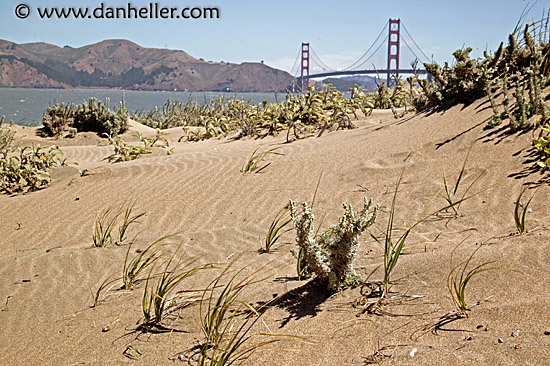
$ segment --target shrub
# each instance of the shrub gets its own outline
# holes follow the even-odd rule
[[[10,151],[13,147],[14,136],[16,132],[8,128],[5,128],[1,127],[1,122],[0,125],[0,153],[6,153]],[[0,121],[0,122],[3,121],[3,115]]]
[[[391,108],[396,116],[400,116],[394,108],[404,107],[410,98],[410,93],[403,88],[404,84],[401,80],[396,88],[386,88],[383,84],[377,93],[365,94],[357,88],[351,90],[351,97],[348,98],[328,84],[321,91],[310,88],[302,94],[295,94],[288,91],[283,102],[271,103],[264,101],[257,105],[235,98],[216,97],[201,104],[190,98],[186,103],[167,101],[162,108],[156,108],[149,113],[139,112],[134,113],[131,118],[150,127],[163,129],[178,126],[183,126],[188,141],[199,141],[236,132],[241,136],[276,135],[286,129],[288,141],[292,133],[296,139],[307,133],[315,132],[320,136],[327,130],[355,128],[350,116],[357,118],[356,111],[361,110],[367,115],[375,108]]]
[[[65,132],[74,129],[75,109],[74,105],[70,104],[65,105],[63,102],[49,106],[44,114],[43,113],[42,123],[47,133],[52,136],[60,136]]]
[[[105,134],[114,148],[114,153],[106,158],[110,161],[119,162],[134,160],[140,158],[144,154],[151,153],[151,148],[146,146],[137,146],[129,144],[125,141],[119,136],[113,137],[111,135]]]
[[[50,146],[48,149],[40,145],[36,146],[15,147],[13,142],[15,132],[0,127],[0,191],[10,194],[20,192],[37,190],[46,187],[52,182],[49,173],[49,169],[63,165],[64,163],[61,152],[57,146]]]
[[[92,131],[100,134],[105,133],[113,136],[125,132],[127,129],[128,112],[125,107],[124,97],[119,108],[115,108],[112,112],[109,108],[109,98],[103,103],[92,97],[88,102],[84,102],[78,105],[59,103],[49,106],[43,116],[42,122],[47,133],[52,136],[58,136],[67,131],[71,133],[75,130],[79,132],[86,131]]]
[[[315,235],[314,224],[315,217],[306,202],[302,203],[302,212],[297,215],[295,202],[290,201],[291,216],[296,230],[296,242],[302,251],[308,267],[314,272],[318,279],[325,283],[330,291],[337,291],[345,287],[358,285],[361,281],[361,276],[354,271],[353,264],[359,244],[357,237],[375,222],[378,209],[377,205],[369,215],[369,210],[373,201],[365,199],[363,208],[360,212],[356,213],[350,204],[343,204],[345,212],[337,225],[331,225],[325,232]]]

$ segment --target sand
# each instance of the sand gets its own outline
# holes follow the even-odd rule
[[[184,258],[196,258],[199,263],[232,264],[248,275],[260,269],[263,280],[246,290],[243,299],[255,305],[281,295],[281,300],[266,312],[252,330],[253,340],[265,340],[258,332],[300,336],[307,339],[286,338],[255,353],[246,363],[253,365],[363,365],[372,362],[396,365],[550,365],[550,310],[550,234],[547,223],[550,191],[546,182],[537,192],[526,218],[528,233],[515,235],[514,206],[523,184],[544,181],[545,176],[531,169],[534,164],[529,134],[506,134],[506,129],[484,130],[491,111],[487,101],[480,101],[469,105],[394,119],[390,112],[377,112],[356,122],[358,128],[285,143],[285,136],[237,139],[233,136],[196,143],[178,142],[182,129],[170,129],[171,155],[159,148],[137,160],[112,164],[103,159],[112,153],[112,148],[93,134],[81,134],[75,139],[38,138],[35,128],[16,128],[23,141],[59,145],[68,161],[79,164],[52,170],[53,184],[44,190],[0,198],[0,352],[3,365],[188,364],[176,358],[180,354],[191,355],[193,347],[204,339],[199,326],[199,305],[182,308],[168,323],[180,332],[147,335],[135,330],[142,317],[141,303],[145,282],[128,292],[112,288],[93,309],[92,293],[110,276],[120,276],[128,245],[91,248],[94,217],[112,204],[135,200],[137,210],[148,214],[128,231],[134,242],[131,254],[162,236],[177,233],[166,240],[168,249],[178,248]],[[446,205],[442,195],[444,173],[453,184],[470,149],[462,191],[482,173],[469,192],[474,195],[461,204],[457,218],[434,217],[417,226],[407,242],[407,255],[400,259],[393,274],[392,299],[375,314],[360,312],[369,285],[329,296],[312,280],[298,281],[291,249],[295,247],[293,231],[286,232],[270,254],[257,253],[272,219],[290,200],[310,202],[321,176],[314,209],[317,219],[323,217],[322,230],[337,221],[345,201],[358,208],[366,194],[382,207],[375,227],[384,229],[396,182],[403,171],[403,178],[397,198],[396,226],[412,225],[426,209],[428,213]],[[468,285],[466,299],[471,308],[470,317],[449,322],[436,331],[430,326],[454,309],[447,285],[452,250],[457,262],[464,260],[479,247],[472,264],[496,261],[491,265],[504,268],[478,274]],[[370,285],[383,279],[381,248],[366,234],[362,236],[356,268]],[[267,157],[272,164],[259,174],[241,174],[240,169],[254,149],[276,148],[285,155]],[[182,288],[202,288],[219,273],[213,270],[201,273],[182,284]],[[134,124],[124,138],[132,141],[133,130],[154,136],[154,130]],[[129,345],[142,353],[135,361],[123,354]],[[81,177],[78,169],[91,169],[91,174]]]

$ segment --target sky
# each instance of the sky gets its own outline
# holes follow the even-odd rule
[[[309,42],[316,54],[331,68],[342,69],[354,63],[369,47],[390,19],[400,19],[424,53],[439,63],[453,60],[452,53],[461,47],[473,47],[472,57],[481,57],[484,50],[494,51],[513,29],[527,3],[532,8],[526,20],[540,20],[544,9],[550,9],[550,1],[498,0],[446,0],[432,1],[424,0],[388,1],[353,0],[343,1],[283,0],[279,1],[247,0],[157,0],[160,7],[218,7],[219,19],[107,19],[40,19],[36,8],[65,7],[73,6],[95,8],[103,3],[105,7],[127,7],[129,2],[134,8],[147,7],[156,1],[132,0],[0,0],[0,38],[18,43],[45,42],[61,46],[68,45],[75,48],[109,39],[126,39],[145,47],[183,50],[195,58],[235,63],[264,61],[268,65],[290,72],[296,60],[302,42]],[[19,4],[27,5],[30,10],[26,19],[16,18],[15,11]]]

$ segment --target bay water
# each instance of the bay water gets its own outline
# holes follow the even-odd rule
[[[110,98],[110,108],[118,107],[124,96],[126,107],[130,113],[138,111],[151,111],[156,107],[161,108],[170,97],[172,102],[179,101],[186,103],[190,98],[200,103],[204,102],[222,95],[228,98],[238,98],[256,105],[266,100],[271,103],[284,100],[284,94],[266,93],[246,93],[196,92],[188,92],[178,91],[174,92],[160,91],[134,91],[91,89],[44,89],[22,88],[0,88],[0,116],[5,115],[4,123],[8,123],[11,119],[17,125],[34,126],[41,125],[42,116],[49,105],[62,102],[67,103],[79,104],[93,97],[104,102],[106,98]]]

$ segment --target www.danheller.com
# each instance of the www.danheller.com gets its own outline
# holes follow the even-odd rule
[[[68,19],[72,18],[77,19],[216,19],[220,18],[220,9],[217,7],[203,7],[197,6],[191,7],[187,7],[164,6],[157,2],[152,2],[145,6],[135,6],[130,3],[125,4],[121,6],[112,6],[105,3],[101,3],[96,7],[36,7],[36,13],[42,19]],[[26,19],[32,14],[32,8],[26,4],[20,4],[15,7],[15,15],[20,19]]]

